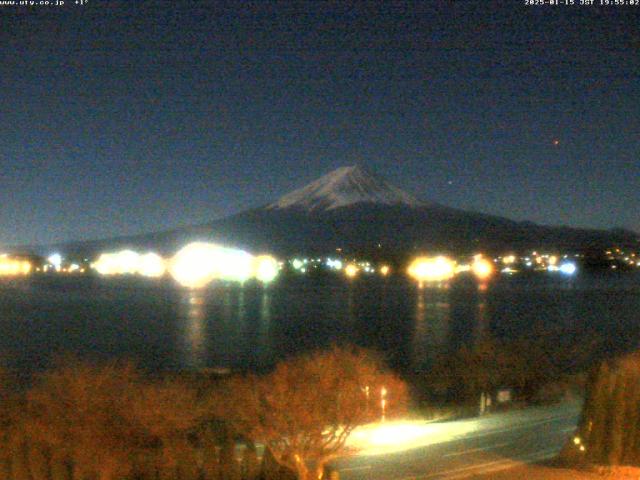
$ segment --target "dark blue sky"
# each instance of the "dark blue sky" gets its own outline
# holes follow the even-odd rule
[[[132,1],[125,2],[93,0],[86,7],[0,7],[0,244],[40,243],[138,233],[203,222],[266,203],[339,166],[361,163],[417,196],[447,205],[544,223],[607,228],[621,226],[640,231],[640,7],[525,7],[523,1],[314,2]]]

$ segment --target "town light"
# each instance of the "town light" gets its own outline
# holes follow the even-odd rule
[[[175,280],[181,285],[188,288],[202,288],[216,277],[216,260],[219,254],[217,245],[201,242],[194,242],[184,247],[171,259],[169,269],[170,273]]]
[[[33,267],[30,261],[10,257],[6,255],[0,255],[0,276],[9,276],[26,275],[30,273]]]
[[[104,253],[100,255],[96,262],[93,264],[93,268],[101,275],[113,275],[132,274],[138,272],[139,254],[130,250],[123,250],[119,252]]]
[[[63,259],[61,254],[59,253],[54,253],[47,258],[47,262],[52,265],[55,269],[55,270],[60,271]]]
[[[341,260],[337,259],[328,258],[326,261],[326,265],[330,268],[338,271],[342,269],[343,265]]]
[[[244,282],[253,276],[254,270],[254,257],[245,251],[232,249],[221,247],[217,247],[217,254],[214,261],[216,266],[216,273],[215,277],[222,280]]]
[[[515,263],[516,259],[515,255],[510,255],[503,257],[503,260],[502,260],[505,265],[510,265],[514,263]]]
[[[264,283],[268,283],[274,280],[278,274],[279,270],[278,263],[275,258],[269,255],[262,255],[255,258],[255,277],[260,281]]]
[[[564,274],[567,275],[573,275],[577,272],[577,268],[576,264],[569,262],[568,262],[561,264],[559,267],[559,271]]]
[[[150,277],[160,277],[164,274],[166,269],[165,262],[159,255],[150,252],[143,255],[130,250],[123,250],[118,252],[104,253],[91,265],[100,275],[114,275],[137,274]]]
[[[137,272],[145,277],[158,278],[163,276],[166,271],[166,262],[162,257],[155,253],[149,252],[138,257],[138,263]]]
[[[344,270],[346,275],[350,278],[354,278],[358,273],[359,270],[357,266],[353,264],[350,264],[346,266]]]
[[[409,267],[408,272],[409,275],[421,283],[424,282],[435,282],[447,280],[453,277],[455,273],[455,262],[446,257],[440,256],[438,257],[420,257],[414,260]]]
[[[481,280],[485,280],[492,276],[494,272],[494,268],[492,263],[486,259],[485,259],[480,256],[476,256],[472,265],[471,268],[472,271],[477,278]]]

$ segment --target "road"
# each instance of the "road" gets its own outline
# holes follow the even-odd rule
[[[532,463],[554,457],[574,430],[578,419],[580,404],[574,402],[548,407],[538,407],[498,414],[492,414],[476,419],[437,423],[415,422],[391,422],[367,427],[355,432],[351,444],[362,451],[359,455],[337,461],[334,465],[340,473],[340,480],[424,480],[476,478],[491,478],[491,473],[508,469],[526,463]]]

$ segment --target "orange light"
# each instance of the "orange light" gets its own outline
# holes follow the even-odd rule
[[[492,276],[494,272],[494,267],[492,263],[486,259],[481,257],[476,257],[471,267],[472,271],[477,278],[481,280],[484,280]]]
[[[353,278],[358,274],[359,270],[357,266],[353,264],[350,264],[345,267],[345,273],[349,278]]]
[[[29,274],[32,270],[33,266],[29,261],[9,257],[3,254],[0,258],[0,276],[10,276],[25,275]]]

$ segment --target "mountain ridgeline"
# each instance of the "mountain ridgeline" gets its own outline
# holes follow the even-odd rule
[[[597,230],[547,226],[453,208],[420,200],[360,167],[354,166],[340,168],[264,207],[253,209],[206,224],[137,236],[60,245],[67,252],[89,255],[106,250],[127,247],[171,253],[187,242],[199,240],[218,242],[256,252],[267,251],[282,255],[301,254],[329,254],[339,248],[346,252],[370,253],[383,251],[399,254],[422,250],[457,252],[521,250],[532,248],[549,248],[581,250],[606,248],[615,245],[637,247],[640,243],[639,234],[624,230]]]

